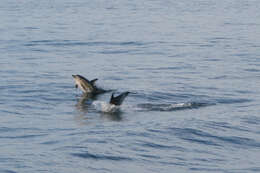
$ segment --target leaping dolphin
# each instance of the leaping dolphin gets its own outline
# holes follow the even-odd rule
[[[76,88],[80,88],[84,93],[95,94],[93,95],[98,94],[100,94],[106,92],[106,90],[99,88],[95,85],[95,82],[99,79],[94,79],[90,81],[84,77],[80,75],[72,75],[73,79],[74,77],[75,82],[75,86]]]
[[[114,93],[112,93],[110,100],[110,104],[118,106],[120,106],[124,100],[130,92],[124,92],[119,95],[115,97],[114,98]]]

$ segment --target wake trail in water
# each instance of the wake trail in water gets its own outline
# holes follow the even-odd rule
[[[128,104],[120,106],[116,106],[102,101],[94,101],[92,104],[97,111],[105,113],[114,113],[118,112],[122,110],[139,111],[141,112],[146,111],[158,111],[162,112],[182,110],[191,109],[195,109],[206,106],[207,106],[211,105],[207,103],[198,103],[194,102],[186,103],[166,104],[158,104],[146,103],[134,105],[128,105]]]
[[[205,101],[199,101],[181,102],[183,101],[172,103],[164,103],[166,98],[168,100],[166,101],[172,100],[176,100],[177,95],[173,95],[174,98],[169,97],[170,93],[167,93],[167,97],[160,97],[160,98],[156,96],[157,100],[155,101],[158,103],[148,102],[144,102],[133,104],[125,103],[120,106],[117,106],[109,103],[105,101],[98,101],[96,100],[90,103],[88,102],[96,111],[103,113],[117,113],[122,111],[125,112],[129,112],[133,111],[142,112],[153,111],[164,112],[168,112],[182,110],[193,109],[197,109],[203,107],[215,105],[218,103],[210,101],[208,100],[210,99],[201,99]],[[139,99],[144,97],[143,95],[135,94],[131,93],[133,97],[136,97],[136,100],[140,100]],[[82,100],[83,104],[87,101],[86,100]],[[166,94],[159,93],[161,94],[159,95],[166,95]]]
[[[185,103],[167,104],[153,104],[149,103],[139,104],[138,103],[136,111],[173,111],[189,109],[195,109],[206,106],[208,106],[211,104],[205,103],[189,102],[191,103]]]

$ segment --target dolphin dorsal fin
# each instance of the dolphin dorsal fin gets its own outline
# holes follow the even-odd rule
[[[92,80],[89,82],[93,85],[95,85],[95,82],[99,79],[96,78]]]

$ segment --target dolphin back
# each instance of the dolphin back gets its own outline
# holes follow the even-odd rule
[[[75,75],[77,76],[82,80],[88,83],[91,83],[89,80],[84,77],[80,75]]]

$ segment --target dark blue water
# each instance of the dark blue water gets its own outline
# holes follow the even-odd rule
[[[260,172],[260,88],[260,2],[256,0],[221,0],[217,1],[209,0],[159,1],[138,0],[128,1],[48,0],[7,0],[2,0],[0,4],[0,96],[0,173],[32,173],[37,172],[60,173],[83,172],[110,173],[135,172],[159,172],[163,173],[174,172],[182,173],[191,172],[218,172],[233,173]],[[80,74],[89,79],[99,78],[97,84],[105,89],[115,89],[116,94],[127,90],[131,92],[117,113],[105,113],[93,103],[108,103],[112,92],[90,99],[85,98],[80,91],[75,89],[72,74]]]

